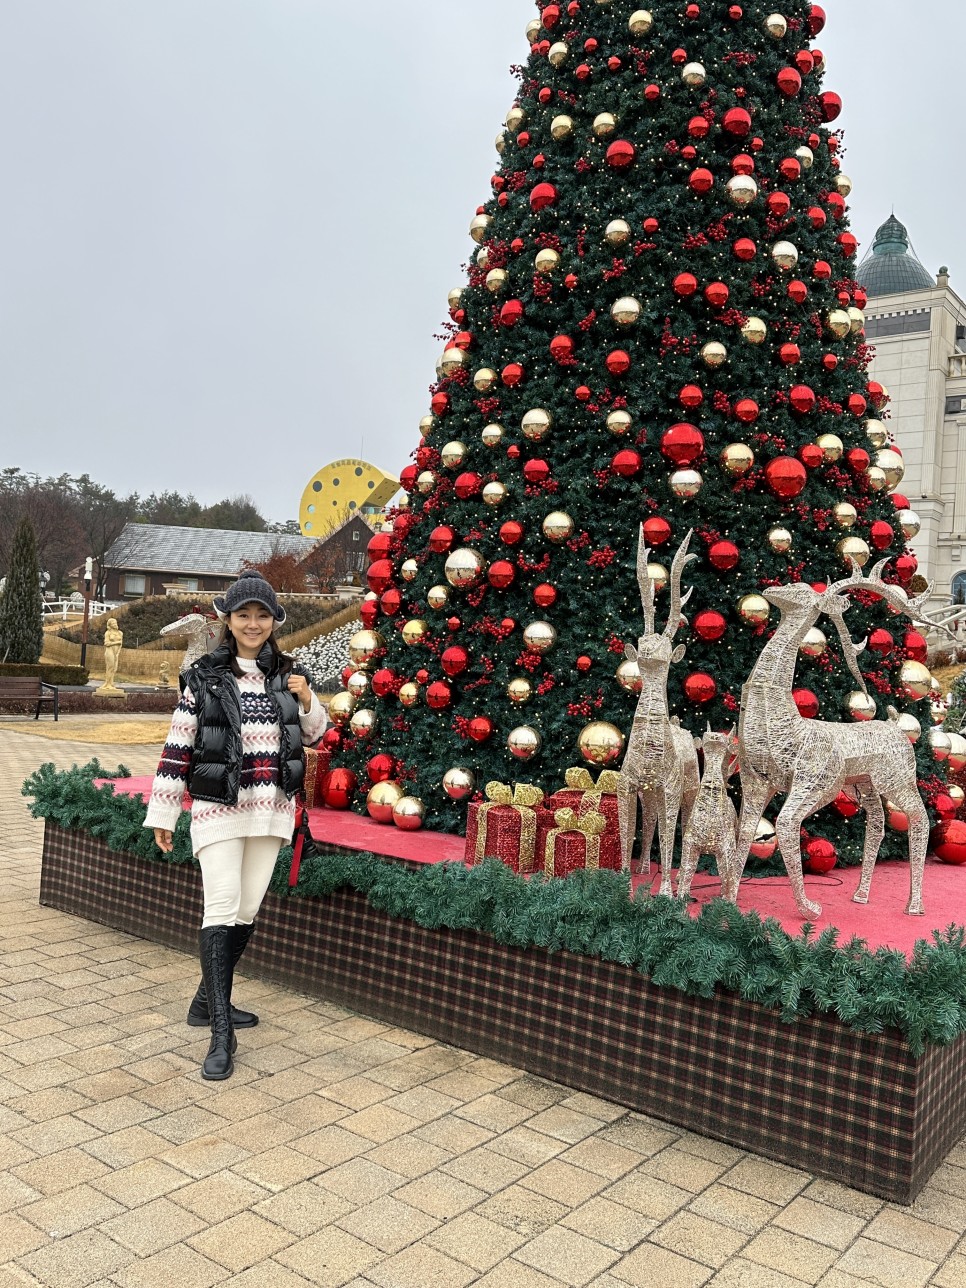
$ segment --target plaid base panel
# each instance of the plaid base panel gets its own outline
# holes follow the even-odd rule
[[[966,1129],[966,1040],[913,1057],[900,1034],[862,1035],[825,1016],[784,1025],[776,1014],[721,991],[712,999],[691,998],[673,989],[658,989],[630,968],[572,954],[510,948],[472,931],[427,930],[372,909],[362,895],[344,890],[325,900],[266,898],[244,966],[245,972],[267,978],[688,1128],[900,1203],[910,1203]],[[46,823],[40,902],[193,953],[202,909],[200,873],[196,869],[117,854],[87,834],[66,832]]]

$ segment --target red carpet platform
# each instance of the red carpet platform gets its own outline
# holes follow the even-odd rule
[[[806,876],[806,888],[811,898],[823,906],[823,915],[815,923],[819,931],[835,926],[841,933],[842,942],[856,935],[873,948],[890,947],[910,956],[917,940],[930,939],[933,930],[943,930],[951,923],[966,924],[966,869],[931,860],[927,865],[924,881],[925,917],[907,917],[904,912],[909,893],[909,868],[903,863],[881,863],[876,870],[870,905],[862,906],[851,902],[861,875],[858,868],[836,870],[826,876]],[[314,838],[332,846],[420,864],[463,861],[463,838],[424,830],[407,833],[346,810],[316,809],[310,811],[310,829]],[[741,910],[775,918],[789,933],[797,933],[802,924],[793,907],[787,882],[782,877],[743,881],[739,897]],[[691,889],[697,901],[691,908],[694,915],[721,892],[716,878],[698,875]],[[114,781],[115,792],[148,797],[152,781],[148,776]],[[659,877],[656,868],[649,882],[656,892]],[[648,882],[646,877],[633,878],[634,889]]]

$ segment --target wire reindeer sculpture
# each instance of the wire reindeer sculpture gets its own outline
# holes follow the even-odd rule
[[[650,856],[655,827],[658,832],[661,855],[661,895],[672,896],[671,870],[678,817],[686,828],[699,788],[698,759],[691,734],[668,716],[667,687],[670,666],[685,657],[685,646],[672,643],[681,625],[681,610],[691,597],[691,589],[682,598],[681,581],[685,566],[697,557],[687,553],[692,535],[690,531],[674,557],[670,575],[670,603],[664,632],[657,632],[654,584],[648,572],[649,553],[641,532],[637,568],[646,628],[636,647],[626,645],[626,657],[639,665],[642,687],[618,782],[618,802],[623,870],[628,871],[637,827],[639,801],[643,818],[643,856],[646,873],[650,873]]]
[[[822,907],[806,897],[803,880],[800,832],[804,820],[833,801],[845,786],[853,788],[867,819],[861,879],[853,901],[867,904],[875,865],[885,830],[883,796],[908,816],[911,884],[907,915],[923,915],[922,879],[929,834],[928,816],[918,789],[915,753],[909,740],[897,723],[898,713],[890,706],[888,719],[850,725],[804,719],[792,698],[796,663],[805,635],[824,613],[836,626],[848,667],[863,692],[868,692],[857,659],[864,646],[854,642],[843,617],[852,605],[848,595],[858,591],[872,593],[916,623],[932,588],[913,600],[881,579],[888,560],[879,563],[867,579],[854,561],[852,576],[819,592],[803,583],[763,591],[765,598],[781,612],[780,624],[760,655],[742,694],[739,728],[739,758],[743,800],[737,854],[722,893],[734,902],[756,830],[769,802],[780,792],[787,796],[776,823],[778,841],[800,916],[818,917]]]
[[[684,827],[680,870],[678,880],[678,899],[687,902],[699,859],[703,854],[714,855],[723,886],[727,881],[737,853],[737,812],[728,792],[728,780],[738,767],[733,760],[735,727],[726,733],[714,733],[709,726],[703,738],[693,740],[703,750],[704,768],[696,800],[690,817]]]

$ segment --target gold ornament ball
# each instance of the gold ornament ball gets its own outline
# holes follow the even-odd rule
[[[880,450],[886,446],[888,442],[888,432],[884,423],[876,419],[870,419],[865,422],[865,429],[868,437],[874,448]]]
[[[485,214],[474,216],[470,226],[470,234],[472,238],[476,243],[481,244],[492,221],[491,217]]]
[[[603,767],[613,766],[620,760],[624,749],[624,736],[620,729],[608,722],[598,721],[587,724],[578,735],[577,745],[583,759],[593,765]]]
[[[778,267],[785,270],[789,270],[795,267],[799,261],[799,253],[794,244],[789,241],[784,240],[778,242],[772,247],[771,254],[773,260]]]
[[[413,581],[417,577],[419,570],[419,565],[415,559],[406,559],[402,565],[400,570],[403,580],[409,582]]]
[[[849,315],[851,330],[855,335],[864,332],[866,321],[864,312],[856,307],[852,306],[847,311]]]
[[[817,441],[817,445],[821,448],[826,463],[834,463],[840,460],[844,452],[844,444],[841,438],[834,434],[828,433],[820,436]]]
[[[369,676],[363,671],[357,671],[349,677],[346,687],[349,693],[357,699],[362,697],[369,687]]]
[[[777,527],[770,530],[768,534],[768,538],[769,544],[772,550],[777,553],[787,553],[792,549],[793,539],[791,532],[785,528]]]
[[[363,740],[369,738],[374,734],[378,724],[378,719],[375,711],[367,708],[361,708],[354,711],[349,722],[349,728],[353,736]]]
[[[827,651],[828,643],[825,633],[817,627],[813,627],[806,634],[800,647],[800,652],[809,657],[820,657]]]
[[[347,725],[356,706],[357,700],[349,691],[343,691],[334,695],[331,699],[328,707],[329,717],[333,724],[339,727],[343,727]]]
[[[649,562],[647,565],[647,572],[656,594],[665,589],[668,583],[669,575],[667,568],[662,564],[655,562]]]
[[[753,468],[755,461],[754,451],[745,443],[733,443],[726,446],[721,453],[722,466],[728,474],[734,477],[740,477],[747,473]]]
[[[444,565],[444,574],[449,585],[460,589],[473,587],[480,582],[485,572],[486,564],[479,552],[466,548],[461,548],[449,553]]]
[[[348,648],[349,659],[357,667],[362,668],[367,666],[371,661],[375,653],[385,647],[385,639],[379,632],[368,630],[359,630],[350,637]]]
[[[618,666],[616,673],[616,679],[621,688],[634,695],[639,695],[643,688],[643,679],[637,662],[628,658]]]
[[[757,827],[754,840],[750,848],[750,855],[759,860],[769,860],[773,858],[777,850],[777,837],[774,825],[768,819],[761,819]]]
[[[453,767],[444,774],[442,782],[444,792],[450,799],[459,801],[465,799],[475,791],[476,783],[475,775],[472,771],[462,767]]]
[[[705,67],[700,62],[692,62],[686,64],[683,68],[681,74],[681,78],[684,83],[691,88],[698,88],[702,86],[706,83],[707,75]]]
[[[486,447],[496,447],[501,443],[505,432],[503,426],[496,424],[490,424],[484,428],[481,434],[481,440]]]
[[[489,392],[497,383],[499,378],[497,372],[490,368],[481,368],[476,371],[473,378],[474,387],[480,392]]]
[[[531,681],[525,677],[516,677],[507,684],[507,695],[511,702],[517,705],[523,705],[532,698],[533,688]]]
[[[859,690],[854,690],[848,694],[845,705],[849,717],[856,722],[864,722],[874,720],[877,713],[877,706],[875,700],[869,695]]]
[[[556,250],[550,248],[540,249],[535,258],[535,267],[536,271],[544,275],[548,275],[555,271],[559,266],[561,262],[561,258],[559,254]]]
[[[881,450],[877,454],[875,464],[885,474],[888,491],[893,491],[897,489],[905,474],[905,466],[902,456],[897,452],[889,448]]]
[[[507,749],[514,758],[521,761],[529,761],[536,757],[541,749],[542,741],[540,733],[530,726],[522,725],[512,730],[507,739]]]
[[[404,796],[393,806],[391,814],[392,820],[396,827],[404,831],[414,831],[422,828],[425,817],[425,807],[421,799],[413,796]]]
[[[701,358],[707,367],[714,369],[720,368],[727,361],[728,351],[724,344],[717,341],[712,341],[705,344],[701,350]]]
[[[468,361],[468,356],[463,350],[454,346],[444,351],[439,361],[439,372],[445,376],[451,376],[464,367]]]
[[[844,198],[848,198],[853,190],[854,185],[852,179],[844,173],[840,172],[834,177],[834,185],[838,193]]]
[[[928,740],[935,760],[941,763],[949,760],[952,747],[951,738],[941,729],[935,728],[929,731]]]
[[[561,67],[566,61],[569,54],[569,47],[566,43],[561,41],[553,44],[548,52],[548,59],[555,68]]]
[[[403,627],[401,632],[403,640],[408,646],[415,646],[421,644],[428,633],[429,627],[424,619],[410,619]]]
[[[550,412],[543,408],[533,408],[526,412],[521,421],[521,427],[524,437],[533,442],[540,442],[547,436],[553,423],[553,418]]]
[[[916,661],[908,660],[902,664],[900,672],[900,682],[906,694],[913,699],[921,699],[930,696],[933,676],[926,665]]]
[[[524,645],[529,651],[540,654],[545,654],[552,650],[557,641],[557,633],[555,628],[549,623],[545,621],[536,621],[528,624],[524,629],[523,634]]]
[[[465,443],[455,440],[448,443],[442,448],[441,455],[441,459],[444,466],[449,469],[454,469],[461,465],[466,455],[466,448]]]
[[[752,316],[747,319],[741,330],[742,337],[750,344],[759,345],[763,343],[767,337],[768,329],[764,321],[758,317]]]
[[[614,219],[607,224],[604,235],[607,242],[613,246],[622,245],[630,239],[632,230],[629,223],[623,219]]]
[[[495,268],[488,271],[485,281],[486,288],[492,293],[499,293],[505,288],[508,276],[506,270],[502,268]]]
[[[922,727],[920,721],[910,713],[901,713],[897,722],[898,726],[909,740],[913,744],[917,743],[922,734]]]
[[[888,483],[885,472],[878,465],[872,465],[865,473],[870,489],[875,492],[883,491],[887,489]]]
[[[437,481],[437,476],[433,471],[428,470],[420,473],[417,477],[416,483],[417,489],[421,494],[426,495],[432,492],[436,485]]]
[[[728,181],[726,187],[729,198],[736,207],[743,208],[749,206],[756,200],[759,191],[757,182],[749,175],[737,175]]]
[[[769,620],[771,608],[768,602],[763,596],[756,594],[745,595],[739,602],[738,607],[739,614],[746,623],[756,626],[764,624]]]
[[[803,145],[796,149],[795,155],[802,165],[803,170],[808,170],[812,168],[814,164],[814,153],[810,147]]]
[[[427,595],[427,602],[430,608],[435,611],[441,611],[447,607],[450,599],[450,589],[446,586],[438,585],[431,588]]]
[[[921,529],[921,520],[917,513],[907,509],[899,512],[898,519],[904,537],[908,540],[915,538],[919,533]]]
[[[772,13],[765,20],[765,29],[769,36],[775,39],[781,39],[787,34],[788,26],[786,18],[779,13]]]
[[[863,567],[868,563],[871,553],[869,545],[860,537],[850,536],[843,539],[837,543],[837,550],[844,563],[848,565],[851,560]]]
[[[630,431],[632,424],[632,416],[626,411],[622,410],[618,410],[610,413],[607,418],[606,425],[608,431],[616,436],[621,436],[625,435]]]
[[[842,309],[834,309],[828,315],[826,321],[827,330],[838,339],[842,339],[851,333],[851,319],[847,311]]]
[[[542,29],[542,22],[537,19],[533,19],[527,23],[525,34],[529,44],[534,44],[538,39]]]
[[[394,502],[396,508],[402,511],[407,511],[410,507],[410,498],[408,494],[402,493]]]
[[[966,739],[959,733],[952,732],[948,734],[950,741],[949,766],[953,772],[961,772],[966,766]]]
[[[842,502],[836,504],[833,508],[833,517],[839,526],[846,529],[852,528],[858,520],[858,513],[855,507],[850,503]]]
[[[634,12],[631,16],[628,24],[631,34],[637,36],[641,36],[649,34],[653,26],[653,17],[650,11],[642,9]]]
[[[480,268],[485,270],[489,267],[490,253],[490,248],[484,244],[476,254],[476,260],[477,264]]]
[[[496,151],[502,156],[505,152],[507,144],[506,133],[502,128],[495,137],[494,144]]]
[[[398,697],[402,706],[410,708],[416,705],[419,701],[421,693],[421,688],[416,682],[410,681],[403,684],[400,689]]]
[[[623,297],[615,302],[611,309],[611,317],[619,326],[626,327],[634,325],[639,319],[642,311],[640,303],[635,297]]]
[[[606,138],[611,136],[615,132],[617,124],[617,119],[611,112],[601,112],[594,120],[592,127],[595,135],[599,138]]]
[[[947,784],[946,788],[946,792],[954,802],[959,809],[966,801],[966,794],[957,784]]]
[[[675,496],[681,499],[691,499],[700,493],[704,482],[703,477],[699,471],[687,469],[683,469],[674,472],[670,477],[670,487]]]
[[[573,120],[569,115],[561,114],[552,119],[551,126],[551,135],[554,140],[559,142],[567,139],[572,135],[574,128],[574,124]]]
[[[396,783],[389,780],[375,784],[368,792],[366,804],[368,813],[376,821],[383,824],[392,823],[393,806],[404,797],[404,790]]]
[[[542,530],[545,537],[554,544],[562,544],[571,538],[574,530],[574,524],[570,515],[561,511],[555,511],[546,516],[542,524]]]
[[[507,491],[506,487],[502,482],[496,481],[486,483],[482,491],[482,497],[484,504],[493,507],[501,505],[505,500],[507,495]]]
[[[447,299],[449,308],[455,310],[459,308],[461,304],[463,295],[463,287],[457,287],[449,291]],[[432,420],[428,416],[426,419]]]
[[[506,128],[514,133],[518,132],[522,127],[527,119],[525,111],[519,106],[515,105],[508,110],[505,120]]]

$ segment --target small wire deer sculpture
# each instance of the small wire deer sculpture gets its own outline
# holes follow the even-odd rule
[[[728,780],[738,767],[733,760],[735,727],[726,733],[714,733],[709,726],[703,738],[694,740],[703,752],[704,766],[698,794],[689,819],[684,827],[680,869],[678,880],[678,899],[687,902],[699,859],[703,854],[714,855],[723,885],[727,883],[730,870],[735,862],[737,841],[737,812],[728,792]]]
[[[797,655],[806,634],[824,613],[836,626],[848,667],[863,692],[868,692],[857,659],[864,646],[854,642],[844,620],[853,592],[872,593],[915,622],[931,591],[911,600],[900,588],[882,582],[886,560],[877,565],[868,579],[854,560],[852,576],[821,591],[802,583],[764,591],[765,598],[781,612],[780,624],[760,655],[742,694],[739,728],[739,759],[743,799],[736,859],[723,888],[724,896],[734,901],[756,830],[768,803],[780,792],[787,796],[776,823],[779,845],[800,916],[818,917],[822,907],[805,896],[800,837],[803,821],[835,799],[846,785],[853,788],[867,819],[861,879],[853,901],[868,903],[875,863],[884,833],[883,796],[908,815],[911,884],[907,915],[922,915],[922,880],[929,833],[928,816],[919,792],[914,749],[898,724],[898,712],[890,706],[888,719],[848,725],[805,719],[799,712],[792,696]]]
[[[646,628],[636,647],[626,646],[626,657],[638,664],[643,683],[618,782],[618,802],[623,870],[628,871],[637,827],[638,800],[643,818],[643,857],[647,874],[650,870],[650,854],[655,828],[658,832],[661,855],[661,895],[672,896],[671,869],[678,816],[686,828],[699,788],[698,759],[691,734],[669,718],[666,688],[671,665],[683,659],[686,646],[672,643],[681,625],[681,610],[690,598],[691,590],[682,596],[681,581],[685,566],[697,557],[687,553],[692,535],[690,531],[674,557],[670,575],[670,603],[664,632],[657,632],[654,584],[648,572],[649,554],[641,531],[637,568]]]

